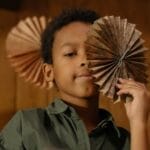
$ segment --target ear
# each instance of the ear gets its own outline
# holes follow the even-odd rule
[[[42,68],[45,79],[47,82],[53,82],[54,78],[53,66],[50,64],[44,63]]]

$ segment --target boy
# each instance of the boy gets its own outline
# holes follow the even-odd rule
[[[45,109],[35,109],[22,111],[18,112],[3,130],[0,135],[0,149],[9,150],[86,150],[129,150],[130,148],[129,135],[127,131],[121,128],[117,128],[109,112],[98,108],[98,104],[99,96],[98,87],[94,84],[94,80],[88,68],[89,63],[86,58],[85,43],[90,26],[99,16],[93,11],[77,9],[72,9],[64,12],[54,19],[47,27],[43,35],[42,42],[42,55],[45,63],[43,70],[44,75],[50,87],[55,83],[61,98],[54,100],[54,102]],[[119,79],[120,84],[115,85],[120,89],[117,95],[126,94],[131,94],[135,100],[125,103],[125,105],[131,128],[131,150],[148,150],[147,123],[149,110],[150,94],[143,84],[131,80]]]

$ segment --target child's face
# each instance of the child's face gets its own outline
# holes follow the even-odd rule
[[[53,45],[53,65],[52,63],[54,79],[58,89],[62,97],[66,97],[66,96],[78,98],[86,98],[94,96],[96,93],[96,87],[94,83],[93,82],[93,78],[89,72],[88,67],[88,62],[86,58],[85,47],[85,41],[87,37],[87,32],[89,31],[90,25],[91,24],[87,24],[79,22],[73,22],[56,32],[55,37],[55,39]]]

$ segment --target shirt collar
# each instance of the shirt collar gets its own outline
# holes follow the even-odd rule
[[[69,116],[78,120],[80,119],[78,115],[75,110],[75,109],[68,105],[60,99],[57,98],[49,105],[48,106],[46,109],[48,114],[50,115],[57,114],[66,113],[71,115]],[[93,131],[95,132],[95,131],[99,130],[106,129],[106,128],[111,126],[114,130],[116,133],[118,137],[120,137],[120,133],[114,122],[114,120],[111,114],[107,111],[103,109],[100,109],[99,112],[101,119],[100,123],[97,126]]]
[[[101,120],[98,124],[97,127],[92,131],[96,132],[99,131],[97,132],[104,130],[108,130],[108,127],[110,131],[113,132],[114,130],[114,132],[117,136],[118,137],[122,136],[120,134],[120,133],[119,129],[117,127],[111,114],[111,113],[104,109],[99,109],[99,113],[101,118]]]
[[[58,98],[54,99],[54,100],[51,104],[50,103],[46,109],[48,114],[51,115],[65,113],[71,117],[71,118],[79,120],[80,119],[74,108],[68,105],[62,100]]]
[[[49,106],[48,104],[47,110],[49,114],[57,114],[65,112],[68,108],[69,106],[65,104],[62,100],[58,99],[54,99],[54,100]]]

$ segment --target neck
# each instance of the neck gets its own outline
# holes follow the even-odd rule
[[[98,123],[99,123],[100,119],[100,117],[98,111],[98,107],[99,95],[95,95],[95,96],[89,98],[85,98],[71,99],[73,100],[69,99],[66,99],[62,97],[63,100],[75,109],[79,116],[83,121],[86,127],[88,132],[89,132],[94,128],[95,128]]]

